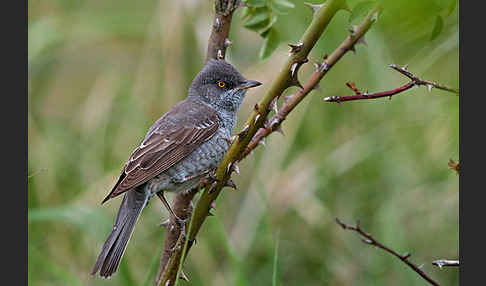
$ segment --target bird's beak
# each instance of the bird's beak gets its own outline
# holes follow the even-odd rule
[[[238,89],[242,90],[247,89],[258,86],[259,86],[263,83],[261,83],[257,81],[251,80],[247,80],[241,84],[238,88]]]

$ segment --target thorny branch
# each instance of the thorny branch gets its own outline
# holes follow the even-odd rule
[[[434,88],[454,93],[458,95],[458,90],[442,85],[432,81],[424,80],[416,76],[407,70],[407,66],[400,67],[394,64],[391,64],[390,67],[404,75],[410,79],[410,81],[404,85],[394,89],[386,91],[374,93],[362,92],[357,89],[354,83],[347,82],[346,85],[351,89],[352,89],[355,95],[349,96],[332,96],[324,98],[325,101],[330,102],[335,102],[340,103],[346,101],[369,99],[375,99],[383,97],[387,97],[392,98],[392,96],[403,92],[413,87],[418,86],[427,86],[429,92]]]
[[[165,224],[167,228],[166,241],[159,271],[156,280],[156,285],[174,285],[177,275],[179,266],[194,243],[196,235],[206,218],[211,215],[210,211],[222,188],[226,186],[235,187],[230,178],[233,172],[239,173],[237,163],[247,155],[247,146],[253,142],[257,131],[268,128],[268,114],[275,109],[276,102],[287,88],[291,86],[298,86],[302,89],[287,100],[280,113],[285,116],[312,90],[316,87],[321,79],[334,64],[347,52],[354,49],[354,45],[362,40],[362,38],[376,20],[380,7],[373,9],[367,16],[361,25],[354,28],[348,38],[328,57],[323,57],[324,62],[316,64],[317,70],[302,86],[298,80],[298,71],[302,64],[308,62],[307,56],[337,11],[342,9],[350,11],[344,0],[329,0],[321,5],[312,5],[311,7],[314,12],[313,19],[298,44],[290,44],[291,50],[288,58],[264,97],[255,106],[255,110],[246,123],[244,128],[236,137],[216,171],[216,177],[210,188],[206,188],[197,203],[188,226],[186,223],[187,237],[182,235],[182,226],[177,226],[173,217]],[[228,21],[220,21],[221,25],[214,24],[208,46],[208,58],[224,58],[228,35],[231,16]],[[185,196],[177,195],[173,203],[173,211],[179,216],[186,214],[183,218],[188,217],[191,213],[191,201],[198,190],[192,190]],[[216,6],[215,24],[220,13],[226,13],[228,17],[239,6],[237,1],[215,0]],[[272,131],[277,130],[284,118],[270,125]],[[231,11],[222,12],[217,8],[230,7]],[[181,271],[179,277],[187,279]]]
[[[359,43],[364,43],[364,34],[370,29],[372,24],[376,21],[375,14],[382,8],[378,7],[369,13],[360,26],[354,26],[347,38],[333,51],[330,56],[324,54],[322,58],[322,62],[315,62],[315,71],[304,84],[302,89],[298,90],[295,94],[285,97],[284,102],[281,108],[277,111],[276,101],[273,102],[271,107],[276,113],[265,123],[263,127],[259,129],[246,148],[242,156],[245,157],[253,151],[256,147],[264,142],[265,137],[276,131],[282,133],[281,125],[291,111],[313,90],[319,88],[319,83],[326,74],[343,55],[350,51],[355,51],[354,46]]]
[[[361,229],[359,220],[357,221],[356,226],[351,226],[344,223],[338,218],[336,218],[336,222],[345,230],[352,230],[358,233],[361,237],[361,241],[364,243],[375,246],[382,249],[398,258],[406,264],[411,268],[418,274],[428,282],[432,285],[441,285],[435,281],[420,269],[420,267],[409,261],[409,257],[412,255],[409,253],[405,253],[402,255],[398,253],[392,249],[384,245],[379,242],[370,234]]]

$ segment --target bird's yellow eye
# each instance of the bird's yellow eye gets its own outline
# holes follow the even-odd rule
[[[218,87],[223,88],[225,87],[226,83],[223,81],[218,81],[217,83]]]

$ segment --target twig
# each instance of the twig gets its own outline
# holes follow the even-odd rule
[[[390,67],[404,75],[411,80],[406,84],[397,88],[387,91],[380,92],[374,93],[369,94],[368,92],[363,93],[359,91],[356,87],[354,83],[346,83],[346,85],[352,89],[356,94],[352,96],[332,96],[324,98],[325,101],[330,102],[337,102],[337,103],[354,100],[375,99],[383,97],[387,97],[392,98],[392,96],[403,92],[415,86],[427,86],[429,92],[434,88],[454,93],[458,95],[458,90],[430,81],[421,79],[413,74],[407,70],[407,66],[400,67],[394,64],[391,64]]]
[[[433,265],[437,266],[442,269],[442,267],[446,266],[447,267],[459,267],[459,260],[437,260],[432,262]]]
[[[397,257],[411,268],[423,278],[432,285],[441,285],[435,281],[420,269],[420,267],[409,261],[410,253],[404,253],[402,256],[392,249],[384,245],[379,242],[370,234],[361,229],[359,220],[357,221],[356,226],[351,226],[344,223],[336,217],[336,221],[344,230],[352,230],[358,233],[362,236],[361,241],[364,243],[375,246],[386,251],[387,252]]]

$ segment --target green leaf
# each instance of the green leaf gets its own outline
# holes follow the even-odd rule
[[[285,8],[293,8],[296,6],[293,3],[287,0],[275,0],[273,4],[275,5],[273,6],[279,6]]]
[[[273,12],[274,12],[277,14],[284,15],[288,14],[289,9],[291,9],[295,7],[295,5],[291,2],[287,0],[275,0],[272,6],[271,7]]]
[[[250,17],[243,26],[247,28],[247,29],[254,30],[259,30],[265,27],[268,23],[270,19],[270,15],[266,9],[263,9],[258,12]]]
[[[277,17],[276,16],[272,16],[270,21],[262,30],[260,34],[261,36],[265,38],[264,33],[266,36],[267,31],[276,23],[277,19]]]
[[[357,20],[362,18],[368,14],[374,7],[376,3],[373,1],[364,1],[359,3],[352,9],[352,10],[351,14],[348,20],[349,23],[352,23]]]
[[[434,40],[440,33],[442,30],[444,25],[442,17],[439,15],[437,15],[434,27],[432,31],[430,40]]]
[[[264,0],[247,0],[246,2],[248,5],[248,7],[265,7],[266,5],[266,1]]]
[[[250,13],[250,8],[246,7],[242,7],[244,8],[241,8],[241,12],[240,17],[242,19],[246,18]]]
[[[449,5],[447,9],[446,16],[446,17],[451,15],[455,9],[457,5],[455,4],[457,4],[457,0],[451,0],[449,3]]]
[[[278,46],[279,42],[279,36],[277,32],[274,28],[271,28],[261,35],[264,37],[264,41],[259,53],[259,58],[262,60],[270,56],[275,50]]]

